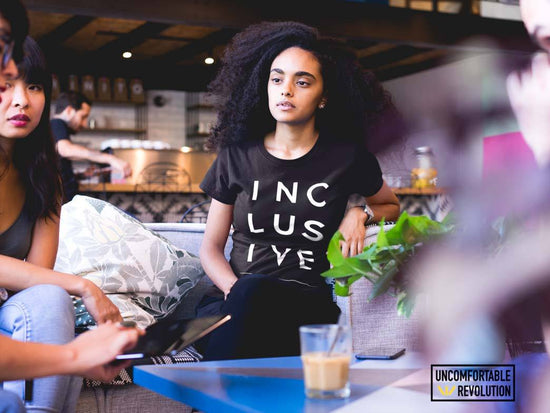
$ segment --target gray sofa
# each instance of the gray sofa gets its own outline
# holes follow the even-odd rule
[[[416,312],[409,319],[397,316],[395,299],[385,296],[368,303],[366,298],[372,288],[368,281],[360,280],[353,285],[351,291],[352,295],[348,298],[337,297],[337,302],[352,327],[354,352],[369,345],[403,346],[409,350],[419,350],[419,341],[417,332],[418,317]],[[192,408],[173,401],[136,385],[108,386],[83,389],[77,408],[77,413],[130,412],[152,412],[159,413],[179,411],[192,412]],[[194,254],[198,253],[204,230],[204,224],[186,223],[154,223],[145,225],[162,235],[177,246]],[[194,308],[203,295],[210,282],[205,276],[189,293],[177,310],[180,317],[194,317]],[[226,246],[227,257],[231,247],[231,239]]]

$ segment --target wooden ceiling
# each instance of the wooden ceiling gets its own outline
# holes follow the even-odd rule
[[[62,82],[67,74],[105,76],[140,77],[148,89],[203,90],[216,71],[217,65],[204,65],[204,59],[209,53],[218,59],[225,46],[235,33],[250,24],[265,20],[296,20],[318,27],[323,34],[343,39],[356,50],[364,67],[373,71],[383,81],[424,70],[463,57],[462,51],[466,49],[474,53],[487,53],[488,49],[481,47],[465,46],[464,41],[473,37],[483,36],[493,41],[493,46],[514,53],[525,53],[533,50],[521,22],[481,18],[470,13],[454,14],[423,12],[368,3],[342,0],[307,1],[197,0],[93,0],[23,0],[29,11],[32,36],[39,41],[47,56],[53,72],[58,74]],[[133,53],[132,59],[123,59],[121,55],[126,49]]]

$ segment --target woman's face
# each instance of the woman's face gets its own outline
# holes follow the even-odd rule
[[[25,83],[22,79],[11,80],[7,79],[5,82],[5,91],[1,94],[2,100],[0,103],[0,136],[7,138],[23,138],[29,135],[39,124],[45,104],[45,96],[43,87],[41,85]]]
[[[0,99],[2,96],[3,89],[5,83],[7,79],[12,79],[17,76],[17,68],[13,59],[10,59],[5,66],[0,66]],[[4,51],[6,47],[9,47],[10,36],[11,30],[10,25],[6,19],[0,14],[0,52]],[[1,58],[4,59],[3,52],[1,57]]]
[[[297,47],[292,47],[281,52],[272,62],[268,85],[268,94],[269,110],[276,121],[293,125],[305,124],[310,121],[314,121],[314,115],[323,98],[323,79],[321,73],[321,65],[315,56],[310,52]]]

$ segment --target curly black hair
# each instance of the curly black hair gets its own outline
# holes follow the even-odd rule
[[[225,50],[221,67],[213,81],[209,84],[208,91],[213,97],[219,115],[207,143],[209,150],[217,150],[242,141],[262,139],[268,133],[275,129],[275,122],[268,109],[267,83],[272,62],[283,51],[291,47],[298,47],[311,52],[319,61],[324,82],[324,95],[328,100],[326,108],[317,112],[316,127],[334,139],[358,142],[372,149],[378,150],[387,143],[374,142],[373,133],[382,136],[381,129],[382,123],[395,125],[396,111],[389,94],[371,72],[363,69],[354,53],[342,41],[321,37],[317,29],[298,22],[263,22],[250,26],[235,36]],[[387,114],[392,114],[393,121],[388,120]]]

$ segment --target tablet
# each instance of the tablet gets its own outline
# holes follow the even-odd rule
[[[173,354],[182,350],[186,347],[192,344],[232,318],[230,315],[221,314],[212,316],[201,317],[192,319],[174,320],[167,319],[159,321],[149,326],[145,330],[145,335],[139,337],[138,341],[135,347],[128,351],[116,357],[117,360],[138,359],[166,354]]]

